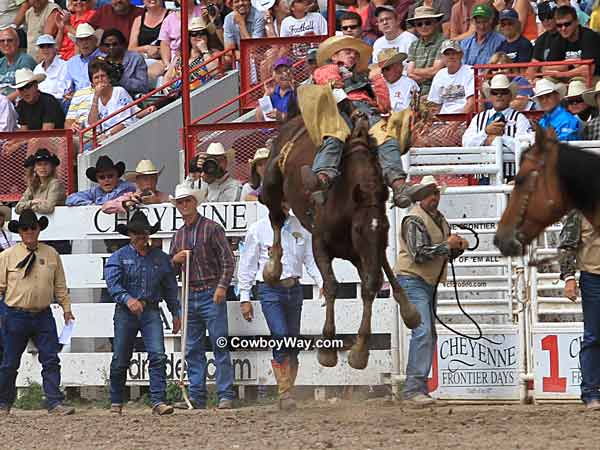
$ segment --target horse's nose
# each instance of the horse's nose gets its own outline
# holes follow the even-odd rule
[[[499,249],[503,256],[518,256],[522,255],[523,251],[523,247],[521,243],[513,236],[508,237],[500,236],[496,234],[493,241],[495,246]]]

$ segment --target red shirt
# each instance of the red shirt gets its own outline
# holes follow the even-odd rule
[[[67,60],[74,56],[75,52],[75,46],[74,42],[68,35],[67,27],[65,25],[62,41],[60,47],[59,53],[63,60]],[[82,16],[78,18],[73,13],[70,17],[70,25],[76,30],[77,26],[83,23],[87,23],[94,15],[96,11],[94,10],[87,10]]]
[[[89,22],[90,25],[95,29],[99,29],[106,30],[115,28],[123,33],[128,43],[133,22],[135,18],[142,15],[144,10],[135,6],[131,6],[128,14],[122,15],[116,15],[110,3],[97,9],[95,14]]]

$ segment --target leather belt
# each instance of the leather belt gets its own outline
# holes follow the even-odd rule
[[[264,282],[260,282],[260,284],[268,284],[269,286],[276,287],[286,288],[287,289],[292,288],[298,285],[299,285],[299,278],[295,277],[289,277],[287,278],[281,279],[281,280],[273,285]]]
[[[41,309],[28,309],[16,307],[8,306],[8,308],[16,311],[34,314],[38,314],[46,311],[46,310],[50,308],[48,307]]]
[[[158,302],[155,302],[141,299],[139,300],[142,304],[144,308],[145,309],[159,309]]]

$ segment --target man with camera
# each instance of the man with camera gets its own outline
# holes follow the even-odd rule
[[[231,151],[226,152],[222,143],[211,143],[208,147],[206,153],[199,155],[197,166],[201,167],[202,173],[201,178],[203,182],[201,188],[201,198],[208,202],[232,202],[240,200],[242,187],[239,181],[231,177],[227,170],[228,162],[228,157]]]

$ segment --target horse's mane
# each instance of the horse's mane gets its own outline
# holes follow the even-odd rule
[[[575,208],[585,212],[592,210],[599,200],[600,188],[600,156],[591,152],[576,148],[564,143],[559,143],[558,158],[557,165],[558,173],[562,188],[572,202]]]

